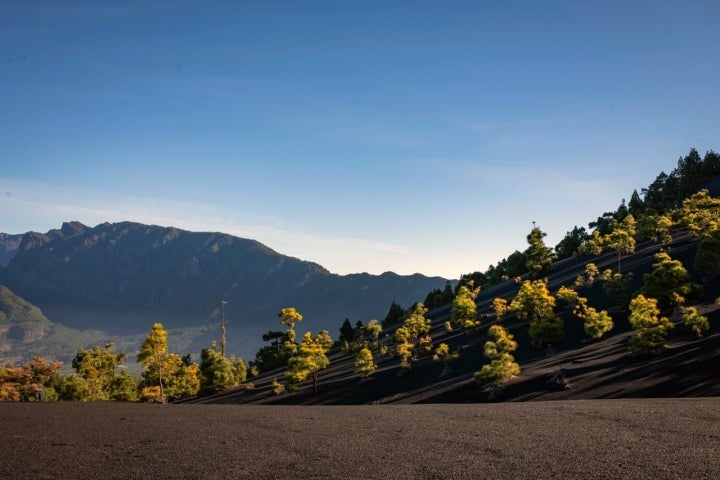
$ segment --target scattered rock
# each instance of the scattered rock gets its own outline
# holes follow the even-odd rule
[[[549,387],[555,390],[567,390],[573,387],[572,386],[567,378],[567,369],[562,368],[551,374],[550,379],[546,383]]]

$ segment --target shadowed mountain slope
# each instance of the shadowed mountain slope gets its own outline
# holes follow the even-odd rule
[[[0,267],[6,267],[12,257],[14,257],[18,250],[21,242],[24,235],[20,234],[13,235],[4,233],[0,233]]]
[[[445,279],[420,275],[402,276],[393,273],[336,275],[317,264],[282,255],[258,242],[220,233],[201,233],[127,222],[88,227],[77,222],[71,222],[44,234],[32,232],[26,234],[6,268],[0,269],[0,283],[39,307],[50,320],[72,328],[103,330],[113,337],[148,332],[153,322],[160,322],[171,330],[171,338],[181,336],[183,348],[196,352],[219,338],[220,300],[227,300],[228,351],[251,358],[261,343],[261,333],[278,327],[277,314],[282,307],[295,306],[304,316],[303,329],[336,331],[344,318],[367,321],[372,318],[382,318],[393,300],[405,305],[422,300],[429,290],[444,286]],[[178,335],[173,335],[173,329],[183,331]]]

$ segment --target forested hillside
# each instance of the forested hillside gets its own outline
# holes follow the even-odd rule
[[[533,226],[527,237],[528,249],[515,253],[487,271],[464,275],[455,287],[442,279],[400,277],[403,281],[426,280],[434,287],[424,297],[434,308],[415,302],[386,304],[365,297],[372,279],[381,290],[398,276],[348,276],[341,287],[327,279],[340,279],[316,265],[281,256],[256,243],[220,234],[198,234],[135,224],[104,224],[93,229],[74,223],[46,234],[27,234],[2,278],[31,292],[33,281],[40,286],[36,297],[48,302],[68,299],[66,307],[85,298],[96,309],[108,304],[117,310],[125,304],[115,297],[134,292],[122,318],[129,319],[143,309],[157,308],[169,299],[178,303],[176,314],[194,309],[194,292],[212,291],[214,278],[224,272],[207,266],[232,264],[235,257],[255,259],[268,278],[262,285],[276,294],[255,341],[267,343],[244,361],[232,355],[231,330],[212,328],[198,361],[169,345],[168,340],[177,333],[155,322],[135,357],[144,370],[140,381],[117,369],[127,358],[111,344],[76,351],[72,364],[77,373],[69,378],[56,375],[57,365],[37,359],[20,367],[0,369],[4,398],[23,399],[44,385],[58,399],[130,399],[240,403],[336,403],[449,402],[638,396],[716,395],[720,340],[720,199],[715,188],[720,170],[719,155],[709,151],[702,160],[693,149],[668,176],[662,172],[652,184],[589,224],[589,230],[576,226],[554,250],[545,244],[541,226]],[[365,299],[386,316],[353,323],[354,311],[338,329],[306,321],[313,303],[323,298]],[[32,306],[3,289],[5,309],[14,313],[9,324],[34,312],[37,328],[7,327],[11,339],[42,337],[50,323]],[[225,308],[241,301],[225,276],[226,301],[207,300],[206,308]],[[184,245],[182,257],[169,246]],[[50,287],[61,279],[64,283],[55,292]],[[423,294],[414,283],[413,295]],[[42,272],[63,276],[45,278]]]

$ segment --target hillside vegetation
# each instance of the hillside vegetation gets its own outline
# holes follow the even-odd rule
[[[226,301],[221,302],[221,328],[203,348],[199,363],[168,348],[169,333],[161,323],[154,323],[136,358],[143,368],[140,382],[124,371],[125,353],[115,353],[114,344],[79,350],[71,362],[77,374],[65,378],[56,374],[56,366],[37,358],[22,367],[0,369],[5,398],[27,397],[45,387],[54,399],[141,399],[149,401],[188,401],[218,403],[287,403],[334,404],[508,400],[652,396],[706,396],[720,393],[716,382],[720,336],[717,326],[720,281],[720,199],[714,196],[715,179],[720,172],[720,156],[710,151],[702,160],[693,149],[670,175],[662,174],[640,197],[636,191],[628,204],[623,200],[616,212],[607,212],[590,224],[591,232],[576,226],[554,250],[544,244],[545,233],[535,224],[527,237],[528,249],[511,255],[513,270],[507,258],[487,271],[464,275],[454,288],[446,281],[444,289],[435,288],[425,297],[432,310],[417,301],[405,309],[394,301],[383,320],[343,322],[336,342],[331,331],[304,322],[305,312],[293,305],[282,308],[261,338],[266,343],[249,363],[229,353],[225,314]],[[87,262],[87,254],[75,262],[71,254],[99,243],[105,247],[90,250],[94,256],[114,247],[94,230],[74,222],[46,235],[28,234],[4,274],[9,281],[25,267],[37,273],[40,266]],[[143,226],[155,249],[182,236],[180,231]],[[70,297],[81,294],[72,285],[64,290]],[[190,237],[193,242],[202,239],[206,248],[208,236]],[[131,262],[125,269],[135,273],[139,266]],[[109,225],[113,233],[129,224]],[[314,274],[328,275],[311,263]],[[41,248],[63,238],[56,248]],[[133,235],[138,235],[137,224],[130,224]],[[177,262],[165,267],[177,273]],[[688,197],[669,199],[689,191]],[[23,378],[34,379],[30,388]]]
[[[623,201],[618,210],[598,217],[591,235],[576,227],[566,239],[578,238],[571,255],[553,263],[557,253],[543,245],[543,232],[535,226],[528,237],[528,250],[516,254],[524,260],[523,271],[507,271],[499,278],[493,276],[496,269],[464,276],[455,292],[453,304],[428,312],[410,308],[401,325],[388,326],[380,346],[363,331],[352,342],[328,352],[329,367],[321,371],[319,384],[291,395],[282,393],[283,368],[253,378],[251,388],[243,388],[196,401],[216,403],[320,403],[457,402],[504,399],[712,395],[720,393],[716,382],[720,337],[717,327],[716,299],[720,291],[717,279],[720,265],[720,201],[703,189],[682,201],[671,197],[710,185],[720,166],[718,156],[710,151],[702,161],[693,150],[670,175],[663,174],[644,192],[645,201],[634,192],[630,206]],[[695,175],[690,183],[685,175]],[[475,287],[476,280],[486,289]],[[508,273],[519,274],[508,280]]]

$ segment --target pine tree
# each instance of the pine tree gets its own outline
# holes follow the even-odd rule
[[[365,328],[368,333],[372,336],[374,342],[375,350],[377,351],[379,344],[379,336],[383,329],[380,323],[375,319],[371,319]]]
[[[340,343],[349,343],[353,341],[354,334],[354,330],[350,321],[348,318],[346,318],[340,328],[340,334],[339,339]]]
[[[596,339],[602,338],[602,336],[613,328],[614,324],[608,312],[603,310],[599,312],[594,308],[589,306],[587,298],[581,296],[574,290],[561,286],[557,294],[557,299],[564,301],[570,306],[574,315],[584,321],[584,329],[586,334],[589,338]]]
[[[664,345],[668,331],[674,327],[667,317],[659,317],[660,313],[657,300],[653,298],[648,298],[640,294],[630,302],[630,315],[628,319],[631,326],[636,333],[636,335],[630,338],[629,345],[630,349],[645,352],[652,352]]]
[[[655,257],[656,262],[652,264],[652,272],[643,275],[644,284],[641,291],[645,296],[657,299],[660,308],[666,308],[684,302],[684,296],[692,293],[699,288],[687,282],[688,273],[680,261],[672,259],[668,253],[664,252],[659,252]]]
[[[709,322],[707,317],[699,314],[695,307],[690,307],[685,310],[682,317],[682,321],[686,328],[687,328],[697,336],[702,337],[709,329]]]
[[[125,358],[125,354],[115,354],[113,351],[114,347],[114,343],[108,343],[102,348],[96,346],[91,349],[78,349],[77,353],[72,362],[72,365],[78,375],[85,379],[90,390],[90,396],[88,400],[96,401],[101,400],[107,400],[111,398],[111,386],[115,378],[117,368],[123,364]]]
[[[492,303],[492,307],[495,313],[497,321],[500,321],[505,315],[508,312],[509,308],[507,300],[503,298],[495,298]]]
[[[488,330],[488,334],[492,340],[485,343],[484,350],[484,356],[490,360],[490,363],[483,366],[475,375],[476,380],[485,383],[489,383],[496,388],[500,386],[514,376],[518,375],[521,371],[519,365],[515,360],[511,353],[517,349],[517,343],[512,335],[504,328],[498,325],[493,325]]]
[[[289,360],[289,365],[285,377],[285,388],[289,391],[296,391],[298,384],[305,380],[308,376],[312,377],[314,395],[317,395],[317,380],[319,371],[329,366],[329,360],[327,356],[329,346],[332,342],[327,332],[324,331],[313,338],[311,332],[306,332],[299,346],[297,355]]]
[[[476,319],[477,308],[475,299],[480,290],[479,287],[472,289],[473,285],[471,282],[469,287],[464,285],[459,287],[452,305],[451,314],[451,320],[462,329],[466,335],[468,331],[473,330],[480,325],[480,321]]]
[[[636,233],[636,223],[633,215],[628,215],[621,221],[613,221],[612,233],[608,234],[604,243],[611,248],[616,250],[618,257],[618,272],[621,272],[621,259],[623,255],[631,254],[635,252],[636,241],[634,237]]]
[[[543,238],[547,235],[535,226],[527,237],[529,248],[524,252],[527,268],[532,278],[536,279],[541,277],[550,267],[554,259],[554,255],[551,249],[545,246]]]
[[[240,383],[239,372],[235,365],[219,351],[215,348],[204,348],[201,353],[201,362],[199,368],[201,376],[199,392],[200,395],[210,395],[236,386]]]
[[[375,371],[377,367],[374,362],[373,357],[371,350],[367,348],[363,348],[359,352],[355,362],[355,368],[354,373],[358,374],[362,378],[366,378],[372,375]]]
[[[159,402],[166,402],[163,381],[163,361],[167,353],[167,342],[168,334],[161,323],[155,323],[151,331],[146,339],[142,344],[140,352],[137,357],[137,362],[141,364],[147,370],[152,367],[156,369],[158,377],[159,395]]]
[[[287,357],[293,357],[297,352],[298,346],[296,340],[295,324],[302,321],[303,317],[294,307],[288,307],[282,309],[278,315],[280,318],[280,323],[287,326],[287,329],[285,333],[285,338],[283,345],[284,355]]]
[[[450,349],[450,345],[446,343],[442,343],[437,346],[433,355],[433,362],[443,362],[444,365],[442,373],[440,375],[441,377],[450,373],[451,371],[450,367],[450,363],[460,358],[460,352],[451,350]]]
[[[518,293],[509,306],[509,310],[520,319],[530,319],[530,325],[529,332],[535,347],[542,347],[551,342],[559,340],[563,337],[563,322],[561,318],[555,315],[554,309],[556,304],[555,298],[550,294],[544,281],[540,280],[531,281],[527,280],[522,283]]]
[[[383,320],[381,324],[383,328],[398,324],[402,321],[405,315],[405,311],[400,305],[393,301],[384,320]]]

